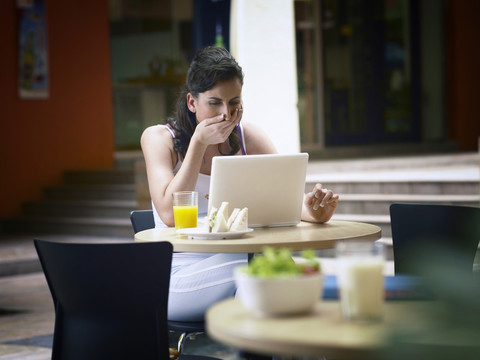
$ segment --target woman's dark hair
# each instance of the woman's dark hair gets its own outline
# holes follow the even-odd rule
[[[209,46],[198,51],[192,61],[189,68],[185,85],[178,97],[176,105],[175,117],[168,118],[167,123],[171,126],[175,133],[174,146],[174,151],[181,154],[182,158],[184,158],[192,136],[197,125],[195,114],[190,111],[187,106],[187,94],[191,93],[195,98],[201,93],[209,90],[220,82],[238,78],[243,86],[243,74],[242,69],[230,53],[225,48]],[[240,145],[240,139],[236,128],[229,137],[229,143],[231,150],[227,155],[232,155],[239,151]]]

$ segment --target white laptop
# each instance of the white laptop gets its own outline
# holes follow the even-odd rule
[[[223,201],[229,201],[229,209],[248,207],[248,227],[255,227],[293,226],[300,222],[308,159],[308,153],[300,153],[298,154],[278,154],[234,156],[219,156],[213,158],[209,196],[209,211],[212,206],[219,208]]]

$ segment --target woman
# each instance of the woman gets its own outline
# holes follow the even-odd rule
[[[212,160],[213,156],[278,153],[275,147],[266,134],[258,127],[251,123],[240,123],[243,111],[242,100],[243,72],[241,68],[228,51],[218,47],[208,47],[199,51],[195,56],[188,71],[185,87],[179,97],[176,106],[176,117],[167,119],[167,125],[158,125],[147,128],[142,135],[141,144],[146,164],[147,174],[156,227],[174,226],[172,203],[172,194],[177,191],[186,190],[194,190],[199,192],[199,217],[206,215],[208,201],[205,197],[208,191]],[[185,321],[196,321],[203,320],[204,312],[212,303],[234,295],[236,290],[233,275],[234,268],[247,262],[247,254],[223,254],[175,253],[173,258],[169,302],[168,316],[170,320]],[[302,213],[302,221],[325,222],[332,217],[338,202],[338,196],[317,184],[311,192],[305,195]]]

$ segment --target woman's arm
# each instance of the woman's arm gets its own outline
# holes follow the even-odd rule
[[[141,145],[146,165],[149,188],[151,198],[158,213],[163,222],[168,226],[174,226],[172,202],[172,196],[173,192],[183,190],[193,190],[195,187],[206,146],[202,146],[199,142],[192,141],[186,155],[181,168],[176,175],[173,172],[177,160],[177,156],[173,149],[173,140],[169,131],[163,125],[148,127],[142,135],[141,141]]]

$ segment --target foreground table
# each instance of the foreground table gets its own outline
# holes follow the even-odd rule
[[[135,241],[141,242],[148,241],[168,241],[173,244],[175,252],[207,252],[224,253],[261,252],[265,246],[269,246],[278,248],[283,247],[296,251],[307,249],[327,249],[334,248],[337,241],[362,239],[375,241],[381,237],[381,230],[378,226],[366,223],[346,221],[333,221],[323,224],[302,222],[296,226],[284,227],[258,228],[238,239],[216,240],[207,240],[189,239],[184,235],[177,235],[174,228],[144,230],[135,234]]]
[[[381,322],[369,323],[349,322],[342,319],[340,311],[340,305],[338,301],[322,301],[318,303],[314,311],[308,315],[285,317],[267,318],[257,315],[245,308],[239,299],[228,299],[213,305],[206,313],[207,332],[210,337],[225,344],[244,350],[269,355],[343,359],[375,359],[378,354],[385,350],[385,341],[391,330],[400,330],[404,327],[410,329],[414,326],[418,329],[425,327],[426,321],[420,320],[426,309],[431,309],[432,304],[428,301],[386,301],[385,306],[384,318]]]

